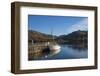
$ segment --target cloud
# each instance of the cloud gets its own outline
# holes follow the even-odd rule
[[[66,34],[73,32],[73,31],[82,30],[88,30],[88,19],[86,19],[88,18],[84,19],[77,23],[73,25],[72,25],[68,28],[67,28],[66,32],[68,33]]]

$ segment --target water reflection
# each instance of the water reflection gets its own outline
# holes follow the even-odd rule
[[[46,48],[42,50],[42,52],[37,53],[31,56],[29,56],[29,60],[46,60],[59,59],[73,59],[86,58],[88,57],[88,50],[87,52],[88,49],[86,45],[82,46],[84,45],[61,45],[61,51],[58,53],[51,52],[49,48]]]
[[[79,44],[81,45],[67,45],[67,47],[74,49],[76,51],[81,51],[79,52],[83,51],[86,51],[87,49],[87,45],[83,45]],[[66,45],[65,44],[65,46],[66,46]]]

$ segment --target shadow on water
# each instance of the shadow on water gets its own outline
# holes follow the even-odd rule
[[[42,55],[44,56],[50,54],[50,51],[49,46],[48,48],[44,48],[42,51]]]

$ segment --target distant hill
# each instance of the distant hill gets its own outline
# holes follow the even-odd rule
[[[34,40],[34,42],[40,42],[51,41],[52,39],[52,35],[39,32],[31,30],[28,30],[28,40]],[[54,36],[55,38],[57,37],[55,36]]]
[[[79,31],[75,31],[67,35],[63,35],[59,36],[56,40],[60,43],[68,43],[75,44],[73,43],[77,44],[82,43],[82,42],[87,43],[88,33],[89,32],[85,31],[77,30]]]
[[[79,31],[75,31],[67,35],[54,36],[56,42],[60,43],[60,44],[64,43],[67,44],[65,43],[72,44],[79,44],[85,42],[83,43],[87,43],[88,33],[89,32],[85,31],[77,30]],[[31,30],[29,30],[28,33],[28,40],[34,40],[34,42],[43,42],[52,41],[52,35],[39,32]]]

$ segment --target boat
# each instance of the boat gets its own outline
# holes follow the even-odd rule
[[[51,54],[52,53],[56,54],[60,52],[61,47],[57,44],[53,45],[50,45],[49,48],[51,50]]]
[[[56,54],[60,52],[61,50],[59,49],[61,49],[60,45],[55,42],[53,34],[53,30],[51,31],[52,39],[52,43],[50,43],[52,44],[48,43],[50,51],[52,52],[50,53]]]

